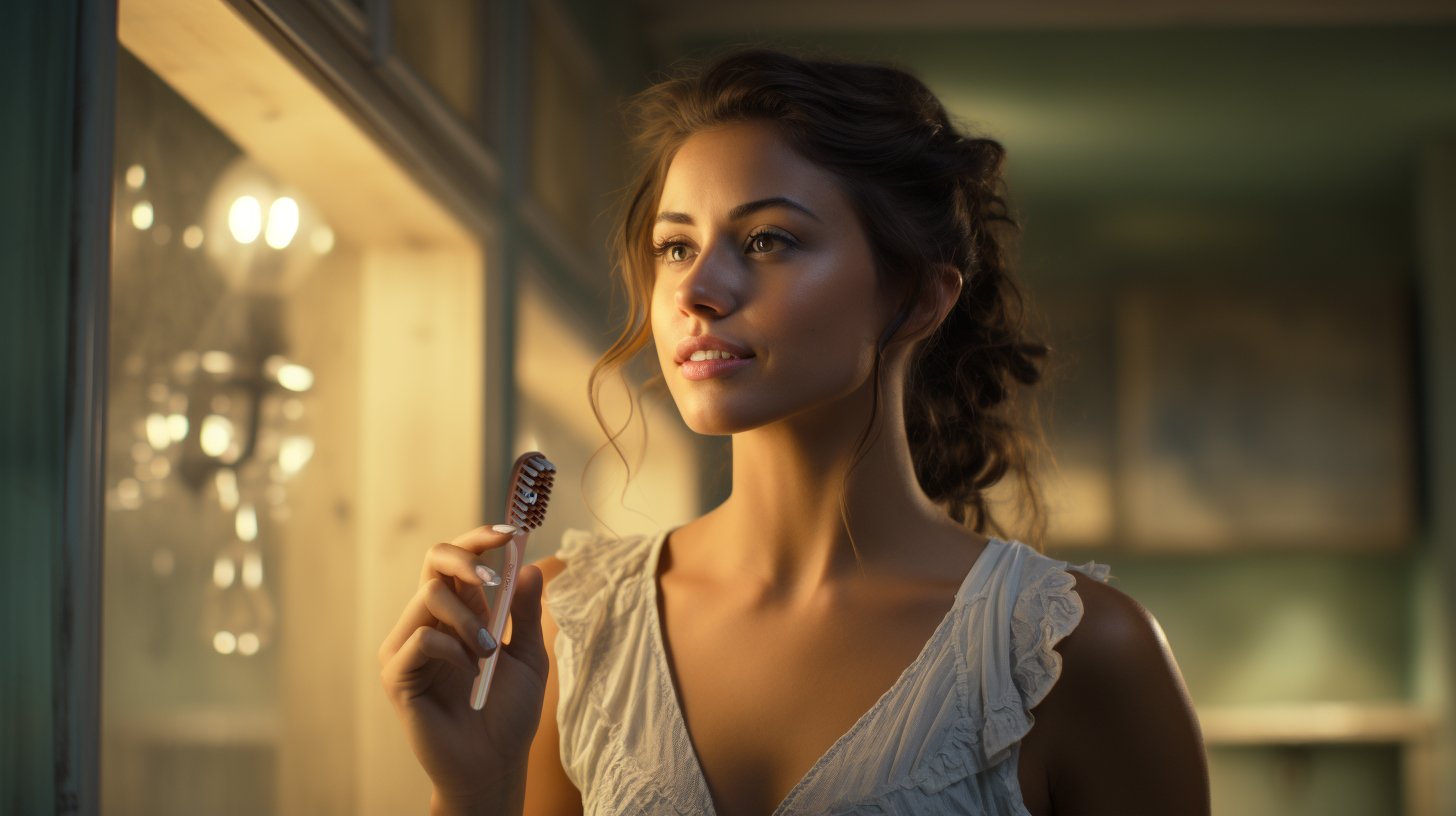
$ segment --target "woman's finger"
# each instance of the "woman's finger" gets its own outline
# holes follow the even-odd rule
[[[510,524],[498,524],[479,527],[462,534],[451,541],[450,544],[472,552],[478,554],[490,549],[494,549],[502,546],[509,542],[518,529]]]
[[[384,665],[380,676],[387,689],[407,685],[409,676],[417,672],[432,660],[441,660],[470,674],[477,670],[477,662],[466,651],[463,645],[456,639],[431,627],[421,627],[413,632],[403,645]]]
[[[446,581],[432,578],[422,586],[406,607],[395,627],[381,646],[379,657],[381,664],[388,662],[420,628],[432,628],[438,623],[443,623],[474,651],[481,656],[488,655],[496,646],[487,633],[484,637],[485,622],[463,602]]]
[[[440,543],[434,545],[427,550],[420,581],[421,585],[433,578],[454,578],[462,583],[477,586],[492,586],[499,582],[499,578],[491,568],[478,559],[479,553],[460,547],[452,543]]]

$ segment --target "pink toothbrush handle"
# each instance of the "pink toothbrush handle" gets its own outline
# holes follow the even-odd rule
[[[502,582],[490,615],[488,628],[496,643],[500,645],[515,588],[517,576],[529,533],[525,528],[514,535],[506,547],[506,560],[501,576]],[[474,710],[481,710],[485,703],[497,660],[500,656],[502,647],[498,645],[497,649],[490,656],[479,659],[479,670],[471,690],[471,705]]]

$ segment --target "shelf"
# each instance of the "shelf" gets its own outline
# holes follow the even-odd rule
[[[1435,722],[1433,715],[1419,706],[1403,702],[1376,702],[1364,703],[1329,702],[1206,707],[1198,709],[1205,743],[1210,746],[1304,744],[1408,744],[1421,742],[1431,737]]]

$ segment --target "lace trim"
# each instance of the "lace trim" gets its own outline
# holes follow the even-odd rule
[[[1060,677],[1063,660],[1054,647],[1077,627],[1085,611],[1080,597],[1075,591],[1076,578],[1066,570],[1073,569],[1099,581],[1107,581],[1109,567],[1093,563],[1072,567],[1057,561],[1055,566],[1036,578],[1020,592],[1013,606],[1010,627],[1012,664],[1011,679],[998,698],[985,700],[986,716],[982,742],[988,765],[1006,760],[1015,746],[1035,724],[1031,709],[1041,702]],[[983,670],[995,670],[990,665]]]

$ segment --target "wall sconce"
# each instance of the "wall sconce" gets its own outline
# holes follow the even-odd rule
[[[168,360],[128,359],[126,373],[151,379],[145,386],[145,407],[130,448],[135,467],[111,490],[112,506],[126,510],[182,492],[204,502],[208,516],[217,519],[200,538],[211,551],[212,567],[198,619],[204,639],[219,654],[250,656],[267,647],[276,630],[276,612],[265,581],[263,541],[269,524],[288,520],[288,485],[315,453],[313,439],[304,431],[305,397],[315,385],[313,371],[287,356],[286,296],[333,247],[333,233],[318,215],[249,160],[239,156],[219,174],[207,197],[200,222],[171,224],[143,192],[147,171],[138,164],[127,168],[122,179],[136,201],[118,202],[118,227],[147,232],[170,252],[200,252],[227,288],[193,346]],[[170,244],[174,230],[181,238],[180,247]]]

